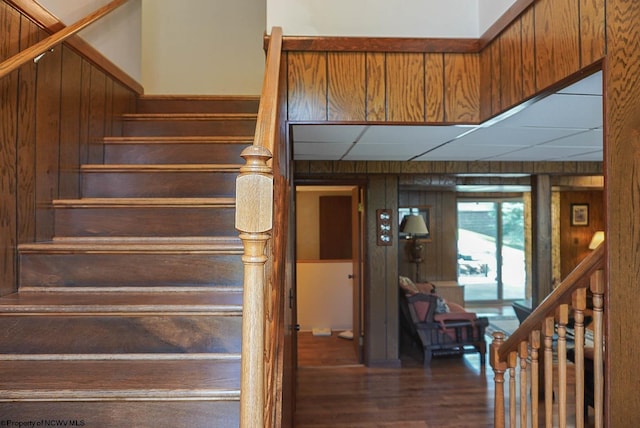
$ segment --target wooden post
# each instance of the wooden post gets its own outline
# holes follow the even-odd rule
[[[494,372],[494,381],[495,385],[494,394],[494,428],[505,428],[505,414],[504,391],[504,374],[507,368],[507,361],[500,361],[498,354],[498,350],[504,342],[504,334],[501,332],[493,332],[493,340],[490,349],[490,362]]]
[[[586,288],[579,288],[573,293],[572,300],[572,305],[574,309],[574,354],[575,374],[576,428],[584,428],[585,403],[584,400],[584,389],[585,387],[584,378],[584,311],[586,308]]]
[[[593,361],[594,369],[594,399],[595,427],[599,428],[604,426],[604,372],[603,363],[604,359],[603,346],[604,342],[603,329],[604,286],[605,282],[603,270],[598,270],[591,275],[590,286],[593,295],[594,355]]]
[[[568,320],[568,304],[561,304],[558,309],[558,325],[557,330],[558,334],[557,345],[558,367],[558,403],[559,425],[560,428],[566,428],[567,412],[567,368],[566,327]]]
[[[239,236],[244,246],[244,254],[242,260],[244,267],[244,284],[242,336],[241,381],[240,408],[240,428],[263,427],[265,420],[265,303],[265,264],[267,260],[265,252],[273,222],[273,177],[272,170],[267,163],[271,158],[271,153],[265,148],[258,146],[250,146],[243,151],[241,155],[246,161],[236,181],[236,229],[241,232]]]
[[[531,406],[532,426],[537,428],[539,420],[539,395],[540,397],[539,388],[540,383],[539,380],[540,376],[539,363],[539,351],[541,344],[541,337],[540,330],[535,330],[531,332],[529,340],[531,344]]]
[[[545,318],[543,336],[544,334],[544,378],[545,382],[544,387],[545,413],[545,426],[548,428],[552,428],[553,424],[553,350],[552,346],[554,331],[554,316]]]
[[[520,427],[526,427],[527,415],[527,373],[528,341],[521,341],[519,348],[520,374]]]

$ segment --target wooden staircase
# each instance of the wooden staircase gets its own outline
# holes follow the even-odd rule
[[[81,170],[80,199],[54,201],[55,235],[51,241],[19,246],[19,292],[0,298],[0,414],[4,420],[25,421],[56,420],[69,421],[69,426],[233,427],[239,424],[240,369],[243,269],[241,259],[243,248],[234,226],[235,204],[235,181],[241,164],[240,151],[252,143],[258,104],[257,97],[141,97],[137,114],[123,116],[122,135],[104,138],[103,164],[84,165]]]

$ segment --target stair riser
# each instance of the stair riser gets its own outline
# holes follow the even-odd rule
[[[144,401],[130,402],[104,401],[66,402],[62,401],[50,402],[0,402],[0,414],[4,420],[23,421],[66,421],[69,427],[77,426],[92,427],[152,427],[157,428],[194,427],[206,427],[227,428],[239,426],[239,401]]]
[[[156,207],[98,207],[60,208],[55,210],[55,234],[59,237],[120,236],[147,236],[237,236],[239,232],[235,231],[235,207]]]
[[[63,254],[47,254],[32,253],[20,255],[20,286],[67,287],[92,287],[96,286],[115,287],[125,286],[138,287],[173,286],[241,286],[243,272],[240,254],[165,254],[129,253],[103,254],[99,253]]]
[[[191,163],[196,164],[200,163],[217,164],[229,163],[234,164],[240,164],[245,163],[240,156],[243,149],[249,146],[248,144],[201,144],[181,143],[145,144],[141,143],[131,144],[106,144],[105,145],[105,164],[187,164]]]
[[[131,137],[146,136],[212,136],[216,135],[237,136],[252,136],[255,132],[256,123],[255,119],[213,120],[192,120],[188,119],[158,120],[138,120],[127,120],[123,121],[123,130],[122,135]]]
[[[143,97],[137,101],[137,112],[140,113],[257,113],[259,106],[259,98],[240,98],[236,99],[228,98],[198,98],[180,99],[173,97]]]
[[[130,172],[126,171],[116,172],[85,171],[82,175],[82,195],[89,198],[124,197],[138,197],[142,198],[149,197],[235,197],[235,182],[238,172],[232,172]]]
[[[208,315],[149,315],[143,316],[119,315],[55,315],[31,315],[21,316],[0,316],[0,354],[112,354],[175,353],[179,354],[206,353],[239,354],[241,350],[241,317],[229,315],[224,316]]]

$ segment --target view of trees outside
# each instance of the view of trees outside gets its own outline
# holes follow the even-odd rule
[[[465,286],[465,301],[490,300],[499,299],[499,288],[502,287],[502,299],[507,300],[524,298],[525,282],[524,238],[524,204],[520,201],[507,202],[486,201],[458,202],[458,281]],[[502,258],[501,277],[498,275],[497,252],[501,249]],[[501,215],[503,230],[499,231],[498,215]]]

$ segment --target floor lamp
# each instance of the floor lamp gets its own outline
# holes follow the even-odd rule
[[[423,244],[418,241],[420,235],[424,236],[428,234],[429,232],[423,217],[420,215],[408,215],[404,217],[401,232],[402,232],[408,235],[408,239],[411,239],[410,257],[410,261],[416,265],[416,282],[420,282],[419,275],[419,266],[424,260],[422,257]]]

